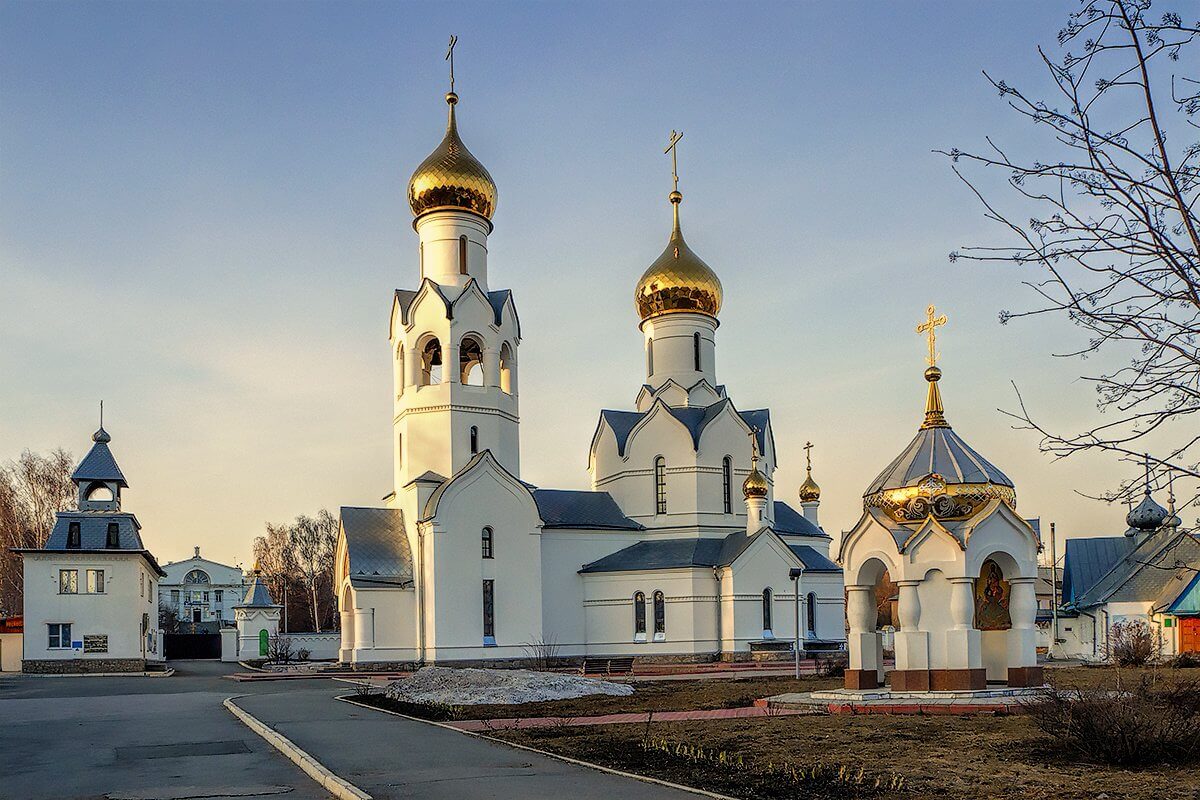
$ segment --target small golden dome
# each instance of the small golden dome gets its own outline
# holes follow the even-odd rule
[[[802,503],[813,502],[819,502],[821,491],[818,485],[813,479],[810,471],[799,489],[799,498]]]
[[[756,465],[743,483],[743,491],[746,498],[767,496],[769,490],[769,486],[766,477],[759,471]]]
[[[635,301],[638,313],[643,321],[659,314],[684,312],[701,313],[716,317],[722,302],[722,287],[719,279],[712,269],[689,248],[682,236],[679,219],[679,206],[683,197],[677,190],[668,195],[673,207],[674,225],[667,247],[642,275],[635,291]]]
[[[459,136],[456,125],[455,106],[459,98],[451,91],[445,97],[449,107],[447,131],[441,143],[420,165],[413,173],[408,189],[409,204],[415,217],[430,211],[445,208],[468,210],[490,220],[494,212],[497,199],[497,187],[487,170],[469,151]]]

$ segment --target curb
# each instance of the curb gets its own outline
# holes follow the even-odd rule
[[[374,800],[371,796],[349,782],[338,776],[284,736],[234,704],[233,700],[246,695],[238,695],[226,699],[223,704],[231,713],[247,726],[295,763],[328,792],[339,800]]]
[[[161,678],[173,676],[175,671],[172,667],[165,670],[158,671],[118,672],[84,673],[25,673],[15,672],[2,674],[6,676],[10,675],[28,678],[97,678],[130,677]]]
[[[652,777],[615,769],[525,745],[519,744],[478,732],[461,729],[449,724],[415,717],[358,702],[347,696],[333,698],[336,700],[359,707],[450,730],[462,735],[471,736],[497,743],[510,748],[522,750],[605,773],[612,774],[693,794],[718,800],[738,800],[736,798]]]

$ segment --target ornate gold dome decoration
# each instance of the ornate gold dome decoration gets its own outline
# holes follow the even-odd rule
[[[818,484],[813,480],[811,470],[811,450],[813,446],[811,442],[806,442],[805,446],[807,463],[806,467],[807,475],[799,490],[799,496],[801,503],[814,502],[818,502],[821,494]]]
[[[642,275],[635,290],[635,305],[642,321],[659,314],[686,312],[706,314],[715,317],[721,307],[722,289],[720,281],[713,270],[690,249],[683,237],[680,224],[680,206],[683,196],[678,190],[678,176],[675,162],[676,146],[683,134],[672,131],[671,142],[666,151],[672,154],[674,189],[669,196],[673,211],[673,228],[667,247]]]
[[[757,431],[751,431],[752,443],[752,470],[743,483],[743,494],[748,499],[754,497],[759,498],[766,497],[769,491],[769,485],[765,476],[758,468],[759,455],[757,444]]]
[[[977,513],[993,499],[1003,500],[1016,509],[1016,495],[1014,487],[991,483],[948,483],[944,477],[936,473],[930,473],[917,485],[878,492],[864,497],[864,507],[882,509],[896,521],[903,523],[919,522],[930,516],[943,520],[967,519]]]
[[[445,96],[449,108],[446,134],[439,145],[417,168],[410,179],[408,195],[412,213],[417,216],[436,209],[451,208],[467,210],[490,220],[494,212],[497,199],[497,187],[487,170],[469,151],[459,136],[456,124],[455,108],[458,98],[453,91]]]

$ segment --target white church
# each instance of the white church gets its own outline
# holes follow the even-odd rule
[[[393,487],[382,508],[343,507],[334,569],[342,631],[340,661],[347,663],[481,662],[526,658],[536,646],[563,657],[622,656],[668,660],[744,659],[756,650],[789,650],[797,628],[805,651],[842,648],[846,640],[842,572],[830,559],[830,538],[818,524],[819,489],[810,475],[799,491],[799,511],[777,496],[772,478],[778,458],[768,409],[740,410],[717,376],[717,333],[723,286],[715,273],[685,242],[681,229],[678,178],[669,198],[674,220],[667,246],[636,284],[635,302],[645,342],[645,375],[631,382],[632,408],[600,411],[589,454],[590,492],[536,487],[521,480],[518,352],[522,334],[514,296],[489,282],[488,245],[497,194],[496,183],[460,139],[455,115],[458,96],[450,91],[445,138],[410,178],[409,199],[418,238],[420,275],[415,288],[395,290],[391,305],[389,342],[394,378]]]

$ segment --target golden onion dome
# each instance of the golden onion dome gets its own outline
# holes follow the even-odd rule
[[[442,142],[415,170],[409,182],[408,197],[412,212],[415,217],[436,209],[464,209],[490,220],[496,207],[497,187],[487,170],[469,151],[459,136],[456,125],[455,108],[458,98],[453,91],[445,96],[449,107],[447,130]]]
[[[668,196],[673,207],[674,225],[667,247],[642,275],[635,291],[635,301],[638,313],[643,321],[659,314],[684,312],[701,313],[716,317],[722,302],[722,288],[720,280],[710,267],[689,248],[682,235],[679,218],[679,207],[683,195],[676,190]]]
[[[759,497],[766,497],[769,490],[769,486],[766,477],[757,468],[756,464],[743,484],[743,493],[746,498]]]
[[[799,498],[802,503],[813,502],[819,502],[821,491],[818,485],[813,479],[810,471],[807,475],[806,479],[799,488]]]

